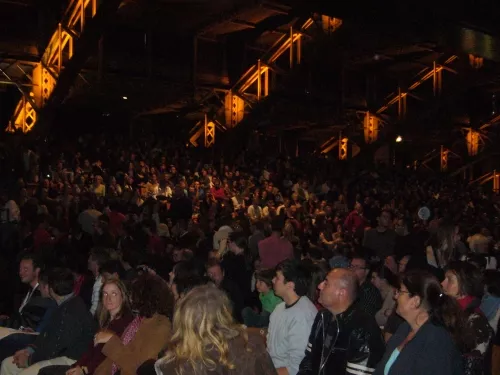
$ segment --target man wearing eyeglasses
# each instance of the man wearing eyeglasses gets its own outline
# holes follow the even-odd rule
[[[370,315],[374,317],[377,312],[381,309],[383,301],[379,290],[373,285],[368,277],[370,270],[367,260],[364,258],[359,256],[355,256],[351,259],[350,268],[354,273],[358,281],[359,286],[358,299],[360,308]]]

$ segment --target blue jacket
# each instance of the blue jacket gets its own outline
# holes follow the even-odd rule
[[[461,355],[452,338],[448,331],[443,327],[435,325],[428,321],[417,332],[414,338],[407,343],[391,367],[387,375],[429,375],[433,374],[446,375],[463,375],[463,368]],[[384,375],[384,371],[386,364],[392,353],[406,338],[412,329],[407,322],[403,322],[387,344],[386,351],[382,359],[378,365],[373,375]]]

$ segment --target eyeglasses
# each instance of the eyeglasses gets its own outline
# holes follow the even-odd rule
[[[402,294],[410,294],[409,291],[405,291],[400,289],[396,289],[395,292],[395,294],[396,296]]]

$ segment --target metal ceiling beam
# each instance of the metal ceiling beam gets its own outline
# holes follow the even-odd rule
[[[245,26],[249,28],[254,28],[257,26],[253,23],[242,20],[236,19],[228,21],[233,24]]]
[[[119,8],[123,0],[107,0],[102,2],[93,18],[88,20],[84,30],[80,38],[75,44],[73,56],[61,72],[50,98],[40,114],[38,123],[34,130],[35,133],[44,135],[48,133],[58,108],[63,102],[81,70],[91,54],[95,52],[97,49],[99,39],[103,33],[113,27],[115,17]]]

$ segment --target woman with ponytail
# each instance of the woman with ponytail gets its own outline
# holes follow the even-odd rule
[[[386,352],[373,375],[427,375],[431,374],[448,375],[463,375],[461,352],[467,352],[471,346],[469,336],[466,332],[466,320],[456,300],[446,295],[443,291],[437,278],[428,272],[416,270],[407,273],[403,276],[400,286],[395,295],[397,302],[397,313],[406,320],[387,343]]]

